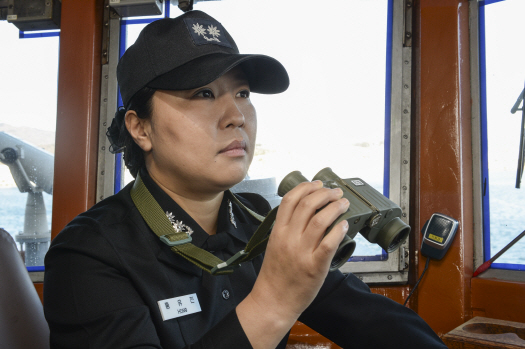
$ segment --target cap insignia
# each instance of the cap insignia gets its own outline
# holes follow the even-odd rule
[[[232,48],[231,44],[228,41],[224,33],[224,29],[220,23],[214,21],[203,19],[186,18],[184,20],[187,26],[191,36],[193,40],[196,45],[211,44],[216,44]]]
[[[202,25],[201,25],[197,23],[195,25],[194,23],[192,28],[197,35],[202,35],[202,37],[208,41],[215,41],[219,42],[221,41],[217,38],[220,36],[220,30],[219,30],[215,27],[211,25],[210,26],[209,25],[207,30],[210,36],[212,37],[207,37],[206,34],[206,29],[204,29]]]

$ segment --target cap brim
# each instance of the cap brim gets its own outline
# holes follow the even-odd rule
[[[248,55],[217,53],[200,57],[176,68],[156,78],[146,85],[151,88],[169,90],[187,90],[197,88],[203,86],[212,82],[230,70],[237,66],[241,66],[248,79],[251,91],[256,93],[269,94],[279,93],[285,91],[289,85],[289,78],[287,72],[280,62],[268,56],[262,55]]]

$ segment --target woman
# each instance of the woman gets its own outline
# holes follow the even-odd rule
[[[319,181],[300,184],[283,198],[265,254],[243,263],[230,274],[212,275],[188,260],[186,255],[174,253],[171,248],[172,238],[161,240],[144,212],[159,204],[163,221],[167,217],[183,241],[176,244],[197,248],[224,261],[243,249],[259,224],[249,211],[268,214],[268,204],[260,196],[247,194],[235,197],[228,190],[246,176],[254,152],[256,129],[256,113],[249,97],[251,92],[281,93],[288,87],[288,76],[280,63],[270,57],[258,55],[240,55],[232,38],[216,19],[198,11],[191,11],[177,18],[159,20],[147,26],[119,62],[118,76],[124,107],[116,116],[109,133],[115,151],[123,150],[126,164],[136,181],[76,218],[55,238],[46,257],[45,296],[45,313],[50,326],[52,348],[284,348],[290,328],[299,319],[345,348],[445,348],[442,342],[415,313],[384,297],[371,294],[367,286],[352,275],[344,276],[339,272],[328,273],[330,261],[349,226],[344,220],[323,237],[324,232],[337,217],[349,208],[340,189],[325,189]],[[138,188],[145,188],[152,201],[145,205],[136,197]]]

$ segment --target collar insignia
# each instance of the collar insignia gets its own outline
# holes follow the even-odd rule
[[[236,222],[235,219],[233,212],[232,204],[230,200],[228,200],[229,211],[230,221],[235,228],[237,228]]]
[[[188,236],[192,236],[190,235],[193,234],[193,230],[188,226],[183,223],[182,221],[176,220],[175,221],[175,216],[170,212],[166,211],[166,215],[173,227],[176,232],[181,233],[179,232],[184,232],[188,234]]]

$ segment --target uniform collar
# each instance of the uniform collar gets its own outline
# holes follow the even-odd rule
[[[193,244],[198,247],[208,250],[218,250],[226,248],[224,240],[229,240],[219,235],[225,233],[246,244],[249,240],[243,228],[246,222],[244,211],[239,208],[235,203],[231,201],[229,194],[225,193],[219,210],[218,219],[217,234],[212,236],[208,235],[192,217],[186,212],[165,192],[161,189],[149,175],[145,168],[141,169],[140,175],[145,185],[162,209],[167,215],[171,214],[171,221],[180,222],[190,228],[193,232],[191,235]],[[231,247],[231,244],[225,243]],[[230,251],[234,253],[239,251]]]

